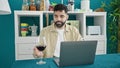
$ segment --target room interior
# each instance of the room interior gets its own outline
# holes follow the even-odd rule
[[[15,33],[16,35],[15,30],[15,12],[13,12],[17,10],[19,11],[23,11],[22,8],[23,0],[5,0],[6,2],[8,1],[9,7],[6,8],[7,11],[8,9],[8,13],[4,14],[3,13],[1,14],[0,15],[0,31],[1,29],[0,36],[1,43],[0,54],[1,54],[0,57],[0,67],[3,68],[10,68],[15,61],[16,60],[15,55]],[[108,5],[113,1],[110,0],[90,0],[90,7],[93,11],[95,10],[99,12],[101,11],[97,9],[100,8],[106,8],[104,12],[107,12],[106,21],[106,34],[107,38],[106,43],[107,41],[106,45],[107,43],[106,48],[106,54],[119,53],[120,51],[120,45],[117,44],[120,43],[119,40],[119,35],[120,35],[118,30],[117,29],[119,28],[115,28],[116,26],[116,25],[113,21],[111,25],[109,22],[110,22],[109,19],[108,13],[110,13],[111,9],[107,9],[109,8],[104,6],[105,4]],[[74,9],[78,9],[77,10],[81,8],[81,0],[73,0],[75,1],[74,4]],[[49,0],[50,2],[61,3],[61,2],[66,5],[68,4],[68,0]],[[5,4],[0,5],[0,9],[5,5],[7,5],[7,3]],[[46,25],[45,22],[44,24]],[[1,9],[0,12],[1,13]],[[103,12],[102,10],[101,12]],[[114,30],[115,29],[117,30]]]

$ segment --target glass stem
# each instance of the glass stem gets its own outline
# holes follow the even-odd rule
[[[40,61],[43,61],[43,56],[41,56],[40,59]]]

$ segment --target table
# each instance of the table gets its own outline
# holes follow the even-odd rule
[[[96,55],[94,64],[88,65],[73,66],[61,67],[64,68],[120,68],[120,54],[107,54],[105,55]],[[54,62],[53,58],[46,58],[45,60],[47,63],[43,65],[37,65],[36,62],[40,60],[37,59],[25,60],[19,60],[14,62],[12,66],[12,68],[58,68],[56,64]]]

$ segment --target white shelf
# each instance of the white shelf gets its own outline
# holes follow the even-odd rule
[[[83,38],[86,40],[99,40],[97,39],[102,40],[106,40],[106,36],[104,35],[87,35]]]
[[[106,15],[106,12],[89,12],[84,14],[87,16],[93,16],[91,17],[96,16],[102,16]]]
[[[40,16],[42,12],[43,11],[15,11],[15,15],[16,13],[19,17],[19,14],[21,16],[25,16],[23,15],[28,16]]]

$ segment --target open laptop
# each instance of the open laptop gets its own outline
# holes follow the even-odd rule
[[[61,42],[60,53],[60,58],[56,58],[54,59],[56,64],[60,67],[65,66],[81,65],[88,64],[93,64],[94,63],[95,55],[96,51],[97,41],[64,41],[66,42]]]

